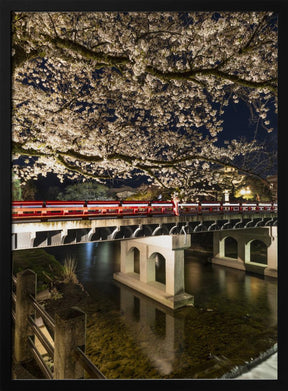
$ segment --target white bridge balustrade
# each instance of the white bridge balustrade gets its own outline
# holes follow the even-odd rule
[[[191,235],[163,235],[154,237],[140,238],[122,241],[121,246],[120,272],[113,274],[114,279],[144,294],[170,308],[175,309],[189,304],[194,305],[194,297],[186,293],[184,288],[184,249],[191,246]],[[165,258],[165,284],[156,280],[156,262],[158,253]],[[140,273],[135,272],[135,248],[139,251]]]

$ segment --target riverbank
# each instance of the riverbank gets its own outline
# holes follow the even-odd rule
[[[276,352],[263,361],[259,364],[257,364],[249,370],[234,379],[238,380],[276,380],[278,377],[278,353]]]
[[[259,355],[258,357],[242,366],[233,368],[233,369],[222,377],[222,379],[228,379],[232,378],[237,380],[240,379],[261,379],[265,380],[272,379],[277,379],[278,359],[278,345],[276,344],[269,349],[265,352]]]
[[[20,271],[24,270],[29,269],[33,271],[37,274],[37,292],[43,291],[49,287],[49,283],[51,279],[53,280],[60,279],[63,273],[63,267],[60,262],[58,262],[54,256],[49,254],[45,250],[41,249],[33,249],[29,250],[20,250],[12,252],[12,266],[13,274],[16,275]]]
[[[214,379],[249,379],[253,378],[262,379],[275,378],[275,370],[267,376],[263,368],[252,373],[253,369],[261,363],[265,362],[277,349],[277,344],[257,356],[256,351],[254,358],[248,361],[231,359],[222,354],[223,350],[217,355],[213,354],[208,360],[198,359],[197,367],[191,358],[186,356],[187,364],[185,370],[172,372],[166,375],[161,374],[146,355],[144,347],[136,343],[137,337],[131,333],[124,318],[119,314],[112,304],[106,301],[95,303],[83,288],[77,284],[58,284],[59,299],[46,299],[41,302],[49,314],[54,317],[56,312],[74,305],[86,312],[87,320],[86,353],[92,361],[105,375],[109,379]],[[24,366],[14,363],[15,378],[34,379],[43,377],[34,362]],[[200,311],[210,316],[213,311]],[[201,321],[198,328],[195,324],[196,330],[204,326]],[[200,336],[200,345],[206,344]],[[217,333],[214,337],[216,341],[220,337]],[[203,337],[205,338],[206,329],[203,330]],[[146,330],[139,329],[139,333]],[[214,346],[217,350],[217,341]],[[208,340],[211,338],[208,332]],[[239,357],[243,354],[239,351]],[[158,353],[161,354],[161,348]]]
[[[86,353],[89,357],[108,379],[219,379],[234,368],[243,366],[263,354],[277,342],[277,326],[268,326],[263,320],[263,315],[269,311],[266,300],[260,294],[261,280],[227,268],[213,267],[205,261],[206,252],[203,259],[192,257],[194,250],[188,251],[188,256],[185,260],[187,281],[187,285],[200,291],[194,307],[184,308],[172,314],[164,309],[157,309],[154,302],[141,295],[138,299],[134,292],[123,286],[116,286],[112,279],[111,252],[107,251],[107,243],[102,245],[105,252],[97,253],[101,246],[70,246],[76,256],[79,249],[79,260],[78,277],[83,286],[79,285],[72,286],[59,282],[54,285],[58,294],[42,303],[52,316],[57,310],[72,306],[80,307],[87,315]],[[253,291],[253,301],[246,302],[245,294]],[[127,302],[131,308],[131,314],[127,314]],[[222,293],[218,292],[219,287],[226,288]],[[140,322],[140,307],[144,317]],[[62,253],[66,255],[61,261],[68,255],[65,247]],[[173,333],[167,329],[168,325],[173,327]],[[156,317],[153,322],[149,321],[151,315]],[[219,273],[219,279],[211,278]],[[80,252],[82,247],[86,252]],[[212,285],[214,290],[209,290]]]

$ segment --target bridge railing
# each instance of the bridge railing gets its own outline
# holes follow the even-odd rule
[[[41,220],[65,218],[79,218],[83,219],[108,217],[117,218],[132,216],[144,217],[158,215],[164,216],[183,215],[221,214],[234,212],[243,213],[259,213],[266,212],[277,213],[277,203],[262,202],[250,203],[210,202],[197,202],[177,203],[170,201],[90,201],[86,202],[82,201],[49,201],[45,202],[39,201],[12,201],[12,218],[13,222],[28,220]]]
[[[34,359],[46,379],[83,379],[86,371],[90,378],[99,379],[106,379],[103,374],[91,361],[85,353],[86,319],[86,314],[80,310],[73,307],[59,312],[55,314],[55,319],[51,317],[40,303],[36,299],[37,275],[29,269],[12,276],[13,285],[12,298],[13,306],[12,313],[12,317],[14,321],[14,358],[17,363],[26,362]]]

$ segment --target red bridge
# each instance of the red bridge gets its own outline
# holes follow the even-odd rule
[[[113,275],[114,279],[132,288],[173,309],[193,302],[193,296],[185,293],[184,278],[184,249],[191,247],[191,237],[192,233],[213,232],[213,263],[238,269],[255,271],[255,267],[264,275],[277,277],[277,203],[229,203],[225,202],[179,203],[175,201],[88,201],[49,201],[13,202],[12,237],[12,250],[17,250],[95,242],[119,240],[121,249],[120,271]],[[255,240],[263,241],[267,249],[267,264],[263,265],[256,264],[251,257],[251,243]],[[156,276],[156,264],[157,254],[163,255],[167,265],[165,275],[166,283],[159,288],[155,288]],[[225,255],[225,239],[230,236],[237,244],[237,258],[230,258]],[[135,248],[139,251],[140,273],[135,272]]]
[[[277,203],[226,203],[219,202],[189,203],[180,203],[173,201],[82,201],[14,201],[12,204],[12,218],[14,223],[37,219],[42,221],[54,219],[69,218],[94,219],[106,217],[113,217],[117,218],[133,216],[143,217],[152,216],[181,216],[215,214],[225,214],[230,212],[245,213],[250,212],[254,213],[268,212],[277,213]]]

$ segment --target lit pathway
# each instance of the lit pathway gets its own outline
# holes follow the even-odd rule
[[[253,379],[257,380],[265,379],[263,380],[270,379],[277,379],[277,359],[278,355],[277,352],[261,363],[252,369],[248,372],[241,375],[234,379]]]

